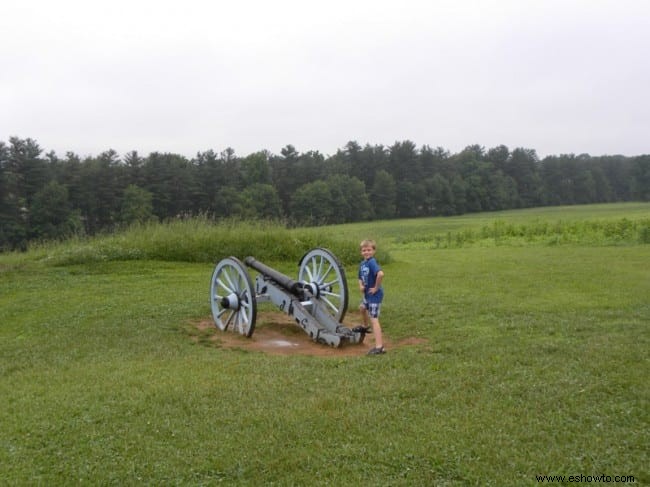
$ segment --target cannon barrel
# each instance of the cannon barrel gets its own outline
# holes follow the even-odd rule
[[[299,281],[294,280],[289,277],[257,260],[253,257],[249,255],[244,261],[246,265],[258,271],[264,276],[273,280],[279,285],[296,296],[300,296],[303,291],[304,285]]]

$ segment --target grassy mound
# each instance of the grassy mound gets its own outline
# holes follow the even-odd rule
[[[60,243],[45,244],[32,250],[38,259],[53,265],[67,265],[114,261],[147,260],[178,262],[198,262],[213,263],[230,256],[241,258],[251,255],[264,262],[297,261],[309,250],[315,247],[325,247],[332,251],[346,265],[359,261],[357,243],[336,238],[333,234],[324,229],[290,229],[276,222],[260,221],[235,221],[213,222],[203,218],[194,218],[163,223],[151,223],[133,226],[119,233],[84,239],[76,239]]]

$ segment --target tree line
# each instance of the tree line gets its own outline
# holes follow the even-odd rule
[[[121,156],[113,150],[82,158],[70,151],[62,158],[53,152],[45,153],[34,139],[11,137],[8,143],[0,141],[0,250],[25,249],[30,241],[66,238],[75,235],[93,235],[138,222],[204,215],[212,218],[277,219],[292,225],[316,225],[383,219],[448,215],[529,207],[639,200],[650,201],[650,155],[627,157],[619,155],[598,156],[566,154],[539,159],[535,150],[523,148],[510,149],[503,144],[489,149],[473,144],[454,154],[440,147],[418,146],[410,141],[395,142],[392,146],[364,145],[351,141],[329,157],[317,151],[299,152],[289,144],[277,155],[263,150],[240,158],[231,147],[220,153],[210,150],[199,152],[192,160],[178,154],[154,152],[142,157],[136,150]]]

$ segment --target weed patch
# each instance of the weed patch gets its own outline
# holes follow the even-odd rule
[[[557,221],[533,221],[525,223],[513,223],[502,220],[496,220],[479,228],[468,228],[453,232],[448,230],[445,234],[423,235],[413,235],[396,239],[396,243],[403,245],[423,245],[438,249],[477,246],[489,247],[493,246],[560,245],[608,246],[646,244],[650,242],[650,219],[631,220],[626,217],[617,220]]]
[[[85,239],[75,239],[62,243],[44,244],[33,249],[33,256],[51,265],[68,265],[118,261],[149,260],[180,262],[194,262],[215,263],[222,259],[233,255],[242,258],[252,254],[260,260],[273,262],[298,261],[307,250],[316,247],[327,247],[346,263],[357,262],[358,246],[338,239],[326,230],[300,229],[289,229],[276,222],[256,221],[229,221],[216,223],[200,217],[164,223],[163,224],[153,223],[135,225],[120,233]]]

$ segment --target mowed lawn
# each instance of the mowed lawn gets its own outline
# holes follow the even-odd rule
[[[210,316],[208,293],[213,264],[152,261],[121,261],[55,266],[27,257],[0,256],[0,483],[8,485],[510,485],[539,485],[538,475],[626,476],[630,485],[650,485],[650,359],[650,245],[631,242],[624,245],[500,245],[434,249],[421,236],[449,231],[449,218],[338,227],[334,230],[356,247],[361,236],[376,237],[388,257],[382,325],[393,344],[410,338],[411,346],[396,346],[380,357],[342,357],[279,356],[245,350],[220,348],[218,340],[197,340],[195,323]],[[649,216],[650,204],[634,214],[628,206],[608,211],[608,217]],[[348,266],[352,310],[356,305],[355,266]],[[400,238],[417,226],[418,244],[400,244]],[[526,220],[526,212],[508,212],[491,218]],[[601,218],[596,210],[581,209],[584,219]],[[534,214],[534,218],[559,219],[562,213]],[[294,262],[278,263],[287,274],[297,267]],[[474,228],[490,222],[461,218]]]

